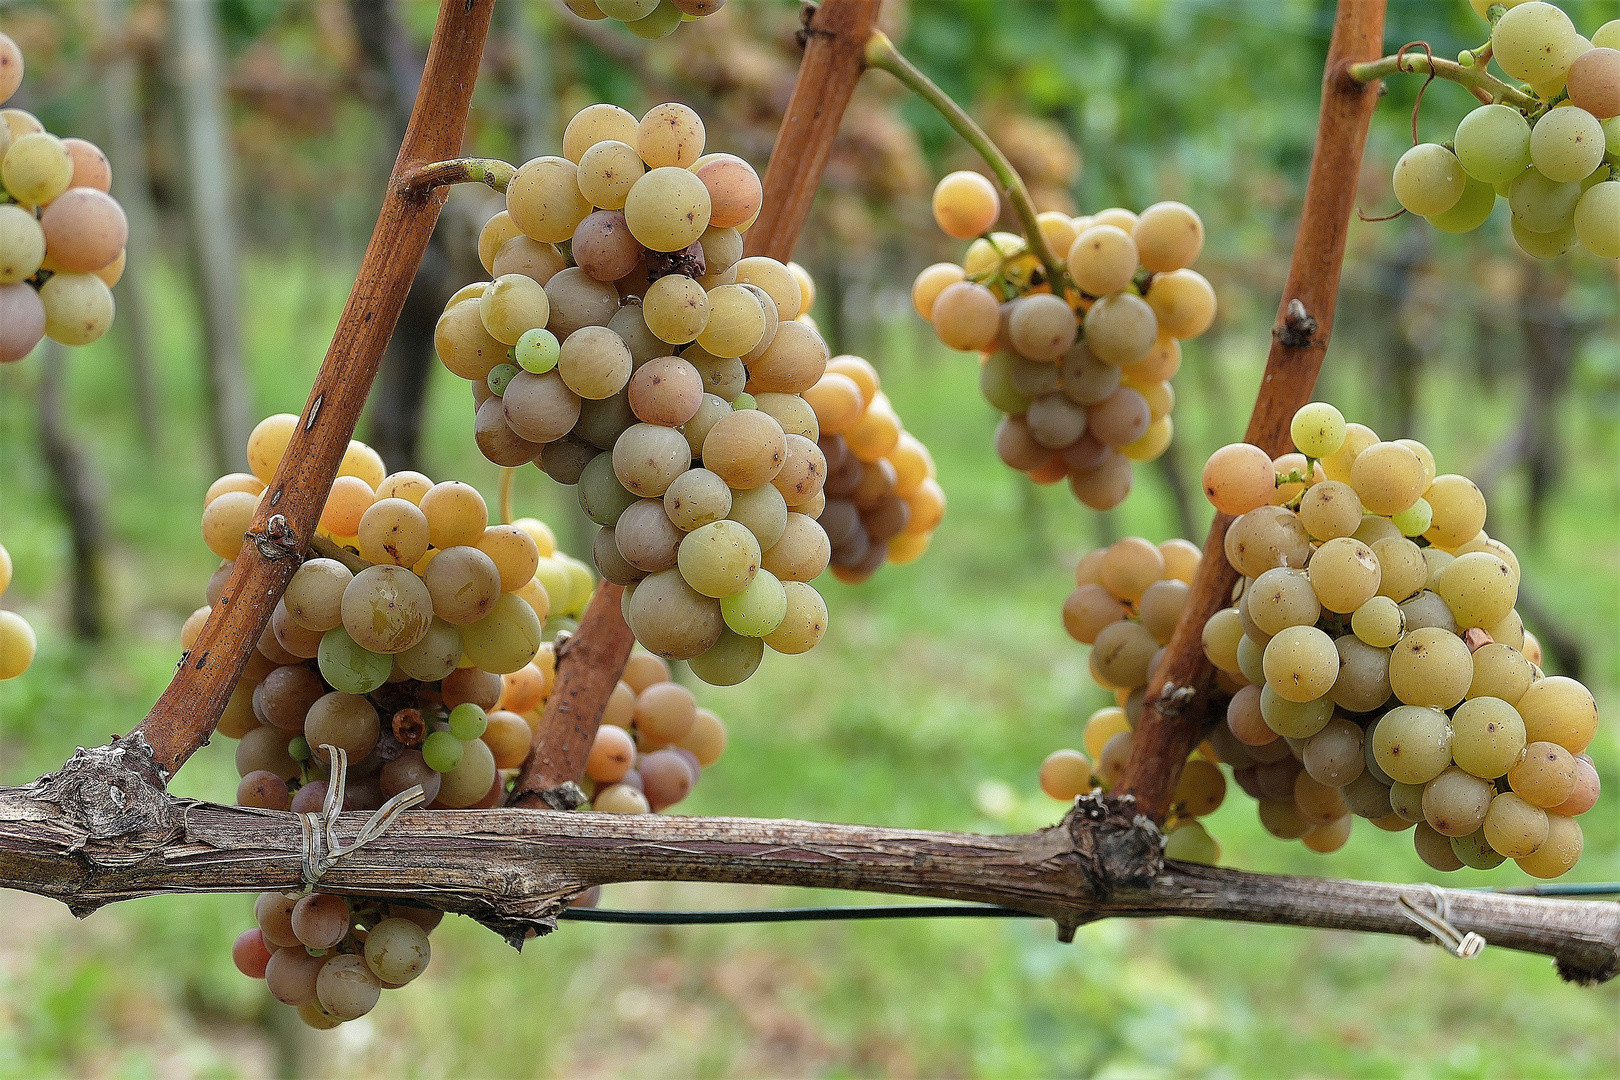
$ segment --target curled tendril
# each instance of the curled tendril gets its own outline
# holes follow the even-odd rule
[[[1397,70],[1409,73],[1415,73],[1415,68],[1404,65],[1406,52],[1411,49],[1422,48],[1428,60],[1428,76],[1418,91],[1414,102],[1411,121],[1413,146],[1419,144],[1418,127],[1418,116],[1422,99],[1427,88],[1436,76],[1432,49],[1426,41],[1418,40],[1402,45],[1395,55]]]
[[[1395,212],[1387,215],[1377,216],[1368,216],[1359,208],[1357,208],[1357,216],[1361,221],[1372,223],[1388,221],[1393,220],[1408,213],[1404,207]]]

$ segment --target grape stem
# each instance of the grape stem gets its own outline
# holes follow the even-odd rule
[[[1026,241],[1041,263],[1055,292],[1062,297],[1068,284],[1064,266],[1052,253],[1039,227],[1035,210],[1026,185],[1001,150],[963,108],[899,52],[887,35],[874,29],[865,46],[866,66],[887,71],[931,106],[979,153],[994,174],[1022,223]]]
[[[518,469],[511,467],[502,467],[500,477],[498,493],[498,509],[501,524],[510,525],[513,520],[513,493],[514,479]]]
[[[404,177],[406,189],[414,193],[457,183],[483,183],[499,192],[505,193],[508,184],[516,174],[517,167],[497,159],[473,158],[458,158],[426,164],[418,167]]]
[[[1444,59],[1398,53],[1375,60],[1352,64],[1347,69],[1351,78],[1364,84],[1397,72],[1422,74],[1456,83],[1470,90],[1483,104],[1500,103],[1510,105],[1527,114],[1534,114],[1544,109],[1545,104],[1538,99],[1491,75],[1480,66],[1468,67]]]

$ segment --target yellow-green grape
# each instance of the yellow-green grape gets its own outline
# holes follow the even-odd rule
[[[1321,459],[1321,466],[1328,479],[1348,483],[1351,477],[1351,468],[1355,459],[1363,450],[1379,441],[1377,434],[1366,426],[1354,422],[1346,423],[1344,439],[1337,450]]]
[[[1201,633],[1205,654],[1216,667],[1225,672],[1235,673],[1239,671],[1237,652],[1240,641],[1244,635],[1241,617],[1236,608],[1225,608],[1215,613],[1206,623]],[[1067,626],[1067,608],[1065,613]]]
[[[1411,213],[1425,217],[1446,212],[1458,202],[1466,185],[1466,175],[1454,154],[1444,146],[1434,143],[1422,143],[1406,151],[1398,161],[1393,174],[1394,193],[1401,206]]]
[[[1335,613],[1349,614],[1377,595],[1380,577],[1378,561],[1368,546],[1352,537],[1340,537],[1326,542],[1316,551],[1308,565],[1309,580],[1324,608]]]
[[[1355,609],[1351,621],[1352,630],[1356,637],[1367,644],[1379,648],[1391,648],[1400,640],[1405,628],[1405,617],[1398,604],[1388,596],[1375,596]]]
[[[480,738],[461,742],[462,755],[452,768],[442,774],[438,802],[453,809],[468,807],[481,800],[489,793],[496,780],[496,767],[492,751]]]
[[[1404,704],[1449,710],[1464,699],[1473,675],[1472,659],[1467,647],[1454,633],[1438,627],[1411,630],[1395,647],[1390,661],[1390,679],[1393,692]]]
[[[0,543],[0,594],[4,593],[11,583],[13,572],[13,565],[11,557],[4,545]],[[256,479],[252,482],[257,483]]]
[[[1355,491],[1349,484],[1335,480],[1325,480],[1308,487],[1301,498],[1298,512],[1300,521],[1313,538],[1324,541],[1351,536],[1360,528],[1363,518],[1363,508]]]
[[[1334,702],[1326,695],[1310,701],[1294,702],[1280,696],[1268,682],[1261,687],[1259,702],[1262,718],[1270,729],[1285,738],[1302,739],[1309,738],[1320,732],[1332,717]]]
[[[1368,645],[1355,636],[1347,634],[1335,640],[1335,648],[1339,655],[1340,671],[1331,692],[1334,702],[1351,713],[1367,713],[1382,706],[1389,699],[1390,687],[1388,678],[1389,650]]]
[[[637,36],[647,40],[659,40],[672,34],[683,22],[683,14],[680,7],[672,0],[660,0],[652,12],[640,19],[625,23],[625,28]]]
[[[1041,764],[1039,772],[1039,783],[1043,792],[1054,799],[1067,802],[1091,790],[1093,784],[1091,762],[1077,750],[1060,749],[1049,755]]]
[[[1452,733],[1446,715],[1436,709],[1404,705],[1391,710],[1382,717],[1373,733],[1373,747],[1375,759],[1384,772],[1394,780],[1408,784],[1425,784],[1445,770],[1452,762]]]
[[[1457,235],[1470,232],[1484,224],[1489,218],[1495,206],[1496,192],[1493,186],[1470,176],[1460,197],[1450,210],[1426,218],[1429,223],[1443,232]]]
[[[507,349],[490,334],[483,323],[480,298],[468,298],[448,305],[436,324],[434,335],[435,351],[445,367],[458,376],[471,381],[483,381],[492,369],[507,359]]]
[[[36,206],[49,203],[68,189],[73,175],[72,157],[60,139],[43,131],[26,133],[14,140],[0,161],[0,177],[8,193],[19,202]]]
[[[1218,864],[1221,854],[1220,845],[1199,822],[1190,820],[1179,823],[1170,830],[1165,842],[1164,858],[1213,866]]]
[[[1437,594],[1427,589],[1399,604],[1406,619],[1408,633],[1420,630],[1434,628],[1454,635],[1460,633],[1449,608]]]
[[[1533,805],[1549,810],[1565,802],[1574,791],[1577,777],[1576,759],[1570,752],[1553,742],[1531,742],[1526,747],[1524,753],[1507,772],[1507,779],[1513,791]]]
[[[428,520],[430,543],[439,550],[460,545],[476,546],[489,522],[487,507],[482,497],[474,487],[457,481],[446,481],[435,485],[421,497],[419,508]]]
[[[543,641],[542,628],[535,611],[514,593],[500,595],[488,616],[461,629],[465,655],[476,667],[498,674],[508,674],[520,670],[535,658]]]
[[[36,637],[31,627],[23,617],[10,610],[0,610],[0,681],[16,678],[25,672],[33,661],[37,648]]]
[[[532,278],[522,274],[507,274],[492,281],[479,298],[479,313],[486,330],[497,340],[508,346],[515,346],[525,332],[546,327],[550,314],[550,304],[544,288]]]
[[[1244,602],[1251,619],[1265,634],[1274,635],[1291,626],[1315,626],[1321,612],[1321,605],[1305,571],[1283,567],[1269,570],[1254,581],[1245,591]]]
[[[1264,644],[1245,633],[1238,643],[1237,650],[1237,661],[1240,673],[1244,679],[1255,685],[1264,685],[1266,680],[1264,669],[1264,651],[1269,639]]]
[[[1534,232],[1525,227],[1521,218],[1514,216],[1511,221],[1511,231],[1516,244],[1528,255],[1543,260],[1557,258],[1573,250],[1578,241],[1571,221],[1550,232]]]
[[[1428,579],[1428,568],[1423,549],[1405,537],[1386,537],[1374,541],[1370,547],[1380,566],[1379,595],[1400,603],[1424,587]]]
[[[1557,814],[1548,814],[1548,834],[1546,839],[1533,854],[1516,859],[1519,868],[1532,876],[1540,878],[1554,878],[1562,875],[1574,866],[1579,859],[1583,848],[1583,835],[1580,824],[1573,818]]]
[[[1524,720],[1529,741],[1554,742],[1574,754],[1584,752],[1595,736],[1598,724],[1598,710],[1593,695],[1579,681],[1563,676],[1552,676],[1533,682],[1515,705]]]
[[[1432,509],[1424,499],[1419,498],[1408,508],[1391,515],[1390,521],[1405,537],[1420,536],[1428,530],[1432,523]]]
[[[1531,134],[1532,165],[1543,175],[1555,182],[1580,182],[1593,172],[1602,161],[1605,151],[1604,134],[1598,119],[1583,109],[1572,106],[1550,110],[1539,119]]]
[[[782,582],[768,570],[760,569],[741,591],[722,598],[720,606],[723,618],[732,631],[745,637],[764,638],[780,626],[787,613],[787,594]]]
[[[1498,623],[1512,612],[1517,598],[1517,577],[1507,563],[1494,555],[1479,551],[1461,555],[1441,571],[1436,580],[1436,590],[1451,609],[1460,627],[1487,627]]]
[[[1191,266],[1200,254],[1204,240],[1204,227],[1198,214],[1189,207],[1179,202],[1165,201],[1148,206],[1140,215],[1131,234],[1140,255],[1141,265],[1155,273],[1164,273]]]
[[[1205,495],[1214,507],[1223,513],[1240,515],[1269,504],[1276,487],[1276,472],[1271,458],[1260,448],[1248,443],[1234,443],[1220,448],[1210,456],[1203,469],[1202,484]]]
[[[1505,861],[1505,857],[1491,848],[1482,828],[1466,836],[1455,836],[1451,838],[1451,845],[1456,856],[1464,865],[1473,869],[1484,870],[1494,869]]]
[[[750,352],[762,340],[766,327],[765,313],[757,297],[742,285],[723,285],[710,290],[707,295],[709,314],[706,324],[697,337],[697,345],[713,356],[724,359],[740,357]]]
[[[1520,796],[1511,792],[1497,794],[1492,802],[1483,825],[1484,836],[1492,848],[1507,857],[1517,859],[1527,857],[1535,852],[1547,841],[1549,833],[1549,818],[1546,811],[1529,803]]]
[[[450,675],[456,668],[463,655],[464,648],[460,630],[443,619],[435,617],[427,632],[417,644],[393,657],[395,663],[408,677],[425,682],[436,682]]]
[[[920,271],[914,282],[911,295],[914,308],[922,319],[931,321],[936,302],[944,290],[951,285],[965,282],[965,273],[962,267],[954,263],[936,263]]]
[[[690,277],[673,274],[660,278],[648,288],[642,303],[643,316],[650,331],[661,340],[673,344],[685,344],[696,340],[708,321],[710,313],[709,298],[703,287]]]
[[[23,281],[37,272],[46,254],[45,234],[33,214],[14,204],[0,204],[0,284],[10,284]]]
[[[1524,234],[1549,235],[1569,231],[1574,211],[1583,192],[1578,182],[1560,182],[1549,179],[1534,168],[1529,168],[1509,184],[1508,193],[1515,235],[1522,247],[1529,239]]]
[[[507,209],[513,221],[532,239],[548,243],[557,243],[571,239],[575,228],[593,208],[580,192],[577,180],[577,165],[564,157],[540,157],[528,162],[520,168],[507,187]]]
[[[1425,820],[1436,831],[1448,837],[1466,836],[1478,830],[1483,824],[1494,793],[1494,785],[1453,765],[1425,785],[1422,803]]]
[[[758,541],[746,527],[734,521],[722,520],[701,527],[691,532],[680,543],[678,564],[682,576],[692,588],[703,595],[716,598],[729,597],[744,590],[758,573],[761,553]]]
[[[626,200],[624,211],[631,233],[639,243],[653,251],[668,252],[680,251],[698,240],[709,226],[712,206],[709,194],[701,179],[685,169],[666,166],[652,169],[634,183]]]
[[[947,347],[960,351],[988,350],[998,336],[1000,324],[1000,306],[990,290],[975,282],[957,281],[943,287],[933,305],[929,316],[937,337]]]
[[[434,615],[434,604],[427,585],[408,568],[395,565],[375,565],[362,570],[346,587],[342,603],[343,624],[352,639],[363,648],[375,653],[392,654],[402,652],[419,642],[426,633]]]
[[[1574,231],[1579,242],[1593,254],[1608,259],[1620,258],[1620,181],[1606,180],[1588,189],[1578,202],[1573,219]]]
[[[1486,517],[1486,504],[1483,495],[1472,481],[1463,476],[1448,474],[1436,477],[1424,496],[1433,511],[1433,522],[1425,537],[1433,544],[1445,549],[1453,549],[1472,539],[1483,529]]]
[[[1120,292],[1130,285],[1139,265],[1138,249],[1131,235],[1112,225],[1093,226],[1077,236],[1067,252],[1067,265],[1072,279],[1083,292],[1100,297]]]
[[[1291,421],[1290,434],[1296,449],[1310,458],[1321,459],[1333,454],[1343,445],[1346,435],[1346,422],[1342,414],[1337,408],[1326,402],[1312,402],[1298,410]]]
[[[1385,516],[1398,513],[1411,507],[1423,493],[1428,482],[1422,463],[1411,449],[1399,443],[1381,442],[1365,448],[1352,463],[1350,482],[1366,511]]]
[[[702,120],[694,110],[680,103],[668,102],[654,106],[644,115],[637,127],[635,145],[639,154],[651,169],[670,167],[684,170],[695,164],[702,155],[706,135]]]
[[[1424,784],[1409,784],[1397,781],[1390,787],[1390,801],[1392,812],[1404,821],[1416,823],[1424,820],[1422,804]]]
[[[1147,679],[1147,669],[1154,655],[1161,648],[1150,633],[1139,623],[1132,620],[1123,620],[1106,626],[1098,635],[1088,660],[1093,678],[1106,688],[1132,688],[1143,685]]]
[[[588,106],[576,113],[565,128],[562,143],[564,156],[570,161],[579,164],[590,149],[603,142],[614,141],[634,147],[638,123],[632,113],[611,104],[602,103]],[[653,5],[648,4],[649,13]]]
[[[1550,3],[1534,2],[1514,6],[1496,22],[1491,35],[1491,45],[1495,60],[1504,72],[1513,78],[1538,85],[1547,83],[1564,75],[1582,49],[1581,40],[1572,22],[1564,12]]]
[[[1465,172],[1476,181],[1489,185],[1511,182],[1530,165],[1531,128],[1528,121],[1516,108],[1501,104],[1490,104],[1473,109],[1457,126],[1454,142],[1456,155]]]
[[[1474,651],[1472,656],[1474,673],[1467,695],[1469,699],[1489,697],[1499,699],[1511,705],[1517,705],[1534,680],[1534,668],[1521,652],[1507,644],[1494,641]]]
[[[787,612],[781,624],[765,638],[765,644],[779,653],[796,654],[808,651],[820,640],[826,629],[827,613],[825,603],[810,583],[784,580],[783,586],[788,598]]]
[[[617,139],[607,139],[592,144],[578,160],[577,182],[582,195],[594,206],[608,210],[622,210],[634,184],[645,174],[646,167],[632,145]]]
[[[708,684],[720,686],[738,685],[752,675],[762,661],[765,645],[760,638],[738,634],[726,626],[714,645],[689,661],[692,673]]]
[[[1210,327],[1216,314],[1216,298],[1213,288],[1201,274],[1188,268],[1154,276],[1147,291],[1147,300],[1157,319],[1156,329],[1182,340],[1198,337]],[[1145,347],[1138,356],[1147,351]]]
[[[1459,767],[1474,775],[1487,779],[1494,779],[1508,773],[1521,756],[1527,744],[1525,725],[1519,714],[1508,702],[1492,697],[1474,697],[1459,705],[1453,717],[1453,755]]]
[[[94,342],[104,335],[114,318],[115,304],[111,291],[105,282],[94,273],[56,272],[38,291],[46,313],[46,334],[61,344],[79,346]]]
[[[938,182],[932,196],[932,208],[935,221],[941,230],[952,238],[965,240],[977,237],[991,229],[1000,215],[1000,202],[994,185],[981,174],[967,171],[949,173]]]

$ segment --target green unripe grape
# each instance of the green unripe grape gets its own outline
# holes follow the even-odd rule
[[[1345,418],[1337,408],[1327,402],[1311,402],[1297,411],[1291,423],[1290,434],[1296,448],[1308,457],[1319,459],[1324,458],[1338,451],[1344,443],[1347,428]]]
[[[1031,401],[1018,390],[1012,379],[1012,358],[1006,353],[996,353],[989,357],[980,367],[980,391],[985,400],[1002,413],[1015,416],[1026,414]]]
[[[1202,825],[1195,821],[1187,821],[1171,831],[1166,839],[1164,851],[1164,858],[1185,862],[1199,863],[1212,866],[1218,863],[1221,852],[1219,844]]]
[[[533,374],[543,374],[555,368],[559,359],[560,345],[554,334],[543,328],[533,328],[523,333],[513,349],[513,356],[519,366]]]
[[[1531,144],[1532,165],[1552,181],[1578,183],[1592,173],[1602,161],[1605,151],[1605,134],[1598,119],[1583,109],[1575,107],[1565,107],[1550,110],[1539,119],[1532,133]]]
[[[462,742],[451,731],[439,730],[428,735],[420,748],[425,763],[436,772],[444,773],[452,770],[460,763],[464,752]]]
[[[1525,253],[1537,259],[1552,259],[1563,255],[1572,250],[1577,242],[1576,234],[1572,223],[1567,223],[1552,231],[1540,232],[1529,229],[1517,214],[1511,218],[1511,229],[1514,240]],[[1574,188],[1579,185],[1566,185]]]
[[[357,644],[343,627],[339,626],[325,633],[318,648],[317,660],[321,675],[333,688],[344,693],[359,695],[368,694],[383,685],[392,670],[393,661],[391,656],[369,651]]]
[[[297,735],[288,743],[288,754],[296,761],[302,762],[310,760],[312,753],[311,748],[306,738],[302,735]]]
[[[1525,117],[1515,108],[1500,104],[1490,104],[1474,109],[1459,123],[1454,140],[1456,155],[1465,172],[1471,177],[1487,184],[1505,183],[1514,179],[1531,163],[1531,127]]]
[[[491,369],[486,378],[486,384],[491,392],[497,396],[502,396],[511,380],[518,374],[520,368],[511,364],[501,364]]]
[[[1433,514],[1431,506],[1426,500],[1420,498],[1412,506],[1393,515],[1390,520],[1407,537],[1419,536],[1428,531],[1432,523]]]
[[[481,707],[471,702],[463,702],[451,710],[448,720],[451,734],[458,740],[467,741],[478,738],[483,734],[487,727],[487,715]]]
[[[758,409],[757,402],[753,395],[745,392],[739,394],[732,402],[733,410]]]
[[[1461,234],[1473,231],[1488,220],[1494,208],[1496,197],[1495,188],[1489,183],[1470,177],[1459,200],[1451,209],[1428,218],[1429,223],[1441,231],[1452,234]]]
[[[682,12],[669,0],[662,0],[652,13],[642,18],[625,24],[627,29],[639,37],[649,40],[663,39],[673,33],[683,20]]]
[[[1490,847],[1489,842],[1485,839],[1483,828],[1467,835],[1450,837],[1451,846],[1458,859],[1467,867],[1480,870],[1491,870],[1505,862],[1505,857]]]
[[[1393,174],[1394,193],[1402,206],[1411,213],[1426,217],[1443,213],[1456,205],[1466,187],[1466,176],[1453,153],[1440,144],[1424,143],[1410,148],[1398,161]]]
[[[1605,180],[1588,189],[1578,202],[1573,219],[1574,231],[1579,242],[1593,254],[1603,258],[1620,258],[1620,181]]]
[[[1516,230],[1520,228],[1535,233],[1555,233],[1568,227],[1582,193],[1579,183],[1563,183],[1551,180],[1532,167],[1511,182],[1508,196]]]
[[[721,599],[720,608],[726,625],[739,635],[754,638],[763,638],[778,628],[787,613],[787,594],[779,579],[767,570],[759,569],[749,585],[740,592]]]

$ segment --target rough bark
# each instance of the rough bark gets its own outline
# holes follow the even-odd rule
[[[409,175],[421,165],[454,157],[459,151],[494,0],[443,0],[419,94],[374,231],[346,306],[283,461],[272,480],[229,581],[194,646],[141,727],[160,768],[171,774],[208,739],[250,654],[311,537],[445,198],[442,190],[418,191],[409,186]]]
[[[767,256],[785,262],[792,258],[793,249],[807,218],[845,110],[864,69],[864,48],[876,21],[882,0],[825,0],[809,19],[805,31],[805,54],[764,177],[764,203],[758,220],[746,237],[746,254]]]
[[[1293,414],[1310,400],[1329,341],[1359,170],[1371,117],[1379,96],[1378,83],[1362,84],[1348,77],[1347,65],[1381,55],[1385,0],[1340,0],[1324,75],[1319,123],[1299,229],[1258,396],[1244,438],[1275,457],[1290,449],[1289,426]],[[1137,725],[1132,753],[1118,791],[1134,794],[1145,813],[1162,822],[1186,758],[1203,736],[1214,672],[1202,649],[1202,627],[1216,611],[1228,604],[1237,576],[1224,556],[1224,535],[1232,518],[1217,513],[1205,543],[1202,562],[1183,613],[1149,689],[1142,718]]]
[[[1021,835],[991,836],[773,820],[554,812],[549,810],[407,811],[376,840],[340,861],[319,881],[322,891],[394,898],[470,915],[519,946],[530,933],[550,933],[567,899],[597,884],[631,881],[699,881],[839,888],[998,904],[1053,919],[1064,941],[1081,925],[1105,917],[1188,916],[1427,937],[1404,913],[1401,897],[1431,911],[1434,898],[1425,888],[1267,875],[1162,861],[1159,831],[1127,799],[1085,795],[1059,825]],[[162,791],[163,776],[138,733],[109,746],[80,752],[59,771],[20,788],[0,789],[0,885],[61,899],[80,917],[114,901],[162,893],[285,890],[301,887],[302,828],[295,814],[175,799]],[[1564,978],[1588,984],[1612,978],[1620,959],[1620,904],[1542,899],[1447,890],[1443,894],[1453,928],[1481,934],[1491,945],[1551,955]],[[336,832],[351,842],[369,814],[341,814]]]

